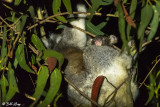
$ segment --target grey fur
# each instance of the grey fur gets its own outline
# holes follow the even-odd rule
[[[86,38],[86,34],[73,28],[70,28],[66,26],[64,29],[63,33],[61,34],[62,38],[57,42],[53,45],[54,49],[62,53],[68,62],[68,63],[64,71],[65,75],[64,76],[68,79],[84,93],[88,96],[91,97],[91,92],[94,81],[98,76],[102,75],[106,77],[106,78],[103,83],[99,94],[98,104],[102,106],[107,106],[111,107],[114,106],[118,107],[123,106],[128,106],[132,107],[134,102],[137,97],[138,93],[138,89],[136,84],[134,82],[135,71],[130,72],[129,69],[131,69],[132,65],[131,64],[132,58],[128,55],[124,53],[120,54],[120,52],[112,47],[108,45],[104,46],[100,46],[92,45],[86,46],[87,39]],[[72,101],[73,105],[77,105],[75,104],[80,103],[83,104],[81,105],[87,107],[91,107],[91,102],[84,97],[76,90],[70,85],[68,85],[67,92],[68,95]],[[85,22],[84,17],[71,22],[71,24],[76,25],[85,29]],[[121,84],[122,84],[115,94],[115,97],[111,100],[111,98],[107,101],[106,100],[111,93],[117,89],[120,85]],[[133,72],[133,74],[130,80],[126,79],[129,77],[132,72]],[[83,10],[85,9],[81,9],[79,10]],[[112,102],[108,102],[110,100]]]

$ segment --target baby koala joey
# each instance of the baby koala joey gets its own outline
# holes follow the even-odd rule
[[[104,43],[102,35],[99,39],[99,37],[95,38],[92,40],[92,44],[85,47],[84,48],[84,49],[77,53],[81,56],[78,60],[82,62],[78,64],[74,62],[67,65],[66,73],[65,77],[67,78],[85,94],[90,97],[92,93],[91,92],[94,81],[98,76],[104,76],[106,79],[103,81],[99,94],[97,103],[102,106],[110,107],[117,106],[115,107],[124,106],[133,106],[133,103],[137,97],[138,93],[138,88],[136,84],[134,83],[134,79],[136,71],[135,70],[131,71],[130,71],[132,67],[131,61],[132,63],[132,58],[128,55],[124,53],[121,54],[120,51],[117,50],[112,47],[111,41],[107,39],[109,43]],[[90,107],[91,105],[90,101],[83,96],[76,90],[71,86],[69,84],[68,88],[67,93],[68,91],[68,95],[72,100],[73,98],[72,103],[75,105],[80,102],[81,106]],[[79,65],[77,66],[82,68],[80,69],[76,68],[74,65]],[[101,45],[95,43],[98,41]],[[131,77],[131,81],[128,80],[129,77]],[[72,54],[70,54],[66,56],[72,56]],[[133,74],[134,75],[130,76],[132,72]]]
[[[87,42],[88,47],[90,45],[102,46],[106,46],[105,45],[111,46],[117,43],[118,40],[116,36],[114,35],[105,36],[103,35],[99,35],[94,38],[89,39]]]

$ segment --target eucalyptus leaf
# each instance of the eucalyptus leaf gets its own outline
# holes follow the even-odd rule
[[[53,4],[52,5],[53,11],[54,13],[58,12],[59,9],[61,5],[61,0],[53,0]]]
[[[87,24],[86,23],[87,31],[89,31],[91,33],[96,35],[104,35],[104,33],[99,29],[99,27],[96,26],[91,23],[90,21],[86,21]],[[100,28],[101,28],[101,27]]]
[[[26,0],[23,0],[23,3],[26,4]]]
[[[1,60],[5,62],[4,60],[7,55],[7,49],[8,48],[4,47],[0,50],[2,51],[1,56],[2,59]],[[2,61],[2,63],[3,63],[3,62]]]
[[[28,10],[32,18],[36,18],[35,17],[34,7],[32,6],[30,6]]]
[[[91,20],[95,12],[99,7],[101,5],[101,1],[103,0],[93,0],[91,1],[92,3],[92,8],[88,8],[90,9],[88,11],[92,14],[89,16],[89,20]]]
[[[56,51],[52,50],[48,50],[44,51],[44,54],[42,58],[45,60],[49,57],[53,57],[57,58],[59,65],[59,69],[60,69],[64,61],[64,56],[60,53]]]
[[[61,0],[53,0],[52,7],[53,13],[56,14],[61,13],[59,12],[61,4]],[[62,16],[58,16],[56,17],[59,21],[63,21],[61,22],[67,23],[67,20]]]
[[[66,26],[64,25],[59,25],[58,24],[57,29],[62,29]]]
[[[62,77],[61,72],[57,69],[55,69],[52,73],[50,77],[50,87],[47,94],[45,98],[42,102],[42,104],[37,105],[40,107],[45,107],[52,102],[54,98],[59,90],[61,85]]]
[[[19,19],[18,22],[19,23],[16,28],[18,32],[19,31],[21,33],[26,23],[27,17],[27,15],[23,15],[20,21]]]
[[[31,56],[31,63],[34,64],[36,63],[36,57],[33,53]]]
[[[123,43],[123,46],[121,47],[126,47],[128,52],[129,52],[128,41],[126,40],[125,27],[126,29],[125,22],[124,14],[120,1],[116,6],[118,10],[119,14],[118,24],[119,28],[120,36],[121,34],[121,39]]]
[[[16,52],[15,53],[15,60],[14,62],[16,66],[16,64],[17,62],[15,62],[17,60],[20,66],[22,68],[28,72],[33,73],[35,72],[27,65],[25,57],[24,49],[24,45],[22,44],[20,44],[17,48]]]
[[[31,96],[33,97],[37,100],[33,102],[30,106],[31,107],[33,107],[37,102],[40,98],[43,92],[47,82],[49,75],[49,71],[47,67],[45,66],[41,66],[41,67],[38,72],[39,72],[37,79],[37,83],[34,94]]]
[[[153,18],[151,22],[150,28],[151,27],[150,33],[147,39],[148,41],[152,39],[155,35],[157,31],[159,23],[159,14],[160,16],[159,12],[158,12],[156,7],[154,6],[152,6],[153,8],[154,13]]]
[[[149,89],[149,97],[145,104],[146,105],[151,101],[154,96],[154,88],[155,87],[151,86],[147,89]]]
[[[160,74],[160,70],[159,70],[156,75],[156,78],[158,78]]]
[[[156,7],[160,15],[160,1],[157,0],[156,3]]]
[[[12,22],[16,23],[15,22],[15,20],[19,20],[16,16],[16,12],[13,12],[12,17]],[[14,21],[13,22],[13,20],[14,20]]]
[[[13,13],[12,17],[8,17],[5,19],[11,22],[15,22],[20,19],[18,19],[18,18],[14,16],[14,15]]]
[[[131,1],[130,12],[129,13],[131,18],[134,19],[136,9],[137,5],[137,0],[133,0]],[[127,35],[128,39],[130,39],[130,35],[131,27],[128,23],[127,28]]]
[[[7,49],[6,45],[7,33],[7,29],[6,25],[4,25],[3,36],[3,38],[1,50],[1,54],[0,61],[1,59],[0,67],[3,67],[4,63],[6,62],[5,59],[7,56]]]
[[[92,1],[92,6],[93,7],[89,8],[89,11],[91,14],[89,18],[89,20],[91,20],[94,14],[98,8],[102,5],[109,5],[113,3],[113,0],[92,0],[91,3]]]
[[[156,88],[154,92],[155,92],[156,96],[160,96],[159,95],[160,83],[159,81],[157,88],[156,86]]]
[[[149,93],[149,97],[145,104],[146,105],[151,101],[154,96],[155,89],[154,86],[155,82],[155,78],[153,74],[151,73],[149,77],[150,82],[150,86],[148,87]]]
[[[56,18],[60,21],[64,23],[67,23],[67,20],[62,16],[57,16]]]
[[[108,22],[103,22],[99,24],[96,26],[98,29],[100,29],[104,28],[107,23]]]
[[[45,50],[45,48],[43,44],[37,35],[33,34],[32,35],[31,40],[35,47],[40,51],[44,50],[43,51]]]
[[[18,59],[17,61],[16,57],[13,64],[16,69],[18,65]]]
[[[25,15],[22,16],[21,27],[21,31],[20,31],[21,33],[26,23],[27,17],[26,13]]]
[[[63,0],[63,2],[66,8],[69,13],[72,13],[71,0]]]
[[[1,82],[2,95],[2,102],[4,102],[6,97],[7,89],[6,89],[8,85],[8,81],[4,75],[2,75]]]
[[[109,5],[113,3],[113,0],[101,0],[101,5]]]
[[[138,29],[138,33],[136,34],[138,34],[138,38],[140,41],[140,51],[142,46],[144,35],[144,33],[146,28],[149,24],[151,20],[153,15],[153,11],[152,7],[148,4],[147,4],[142,8],[141,13],[141,20],[140,25]]]
[[[7,102],[11,100],[16,93],[17,92],[19,92],[18,85],[17,87],[17,82],[14,74],[14,70],[13,70],[10,62],[9,61],[8,68],[8,76],[9,88],[8,93],[7,91],[5,102]]]
[[[21,2],[23,0],[15,0],[14,3],[15,6],[18,6]]]

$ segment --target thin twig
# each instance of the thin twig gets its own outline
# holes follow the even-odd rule
[[[115,96],[119,88],[132,76],[130,75],[117,87],[115,86],[114,85],[108,81],[108,79],[106,78],[107,82],[111,84],[116,89],[107,97],[105,101],[105,105],[108,104],[111,102]],[[112,95],[114,96],[108,101],[109,98],[110,98]],[[114,95],[113,95],[114,94]]]
[[[28,46],[33,52],[34,53],[37,55],[39,54],[38,50],[35,49],[34,46],[32,46],[29,42],[29,46]]]
[[[91,4],[88,4],[90,3],[86,0],[84,0],[89,7],[92,8]]]
[[[60,13],[50,16],[43,20],[39,22],[39,24],[38,23],[35,24],[29,27],[28,26],[28,30],[30,30],[37,26],[40,24],[41,24],[48,22],[56,23],[58,21],[53,21],[49,20],[52,19],[58,16],[68,15],[71,13],[67,12],[62,12],[64,13]],[[95,37],[97,36],[91,33],[76,26],[72,25],[73,27],[74,28],[79,30],[93,37]],[[74,12],[71,14],[85,14],[89,15],[92,13],[82,12]],[[118,17],[112,14],[106,14],[106,16],[113,17]],[[102,13],[95,13],[95,15],[100,16],[102,16]]]
[[[156,62],[152,68],[147,75],[143,81],[140,85],[139,88],[143,87],[142,86],[145,82],[149,76],[156,66],[160,61],[160,59],[157,61]]]
[[[149,40],[151,41],[148,41],[142,44],[142,47],[144,47],[153,41],[154,40]],[[159,40],[160,38],[159,36],[154,39],[155,40]]]
[[[39,25],[40,24],[42,24],[46,22],[48,21],[46,20],[49,20],[58,16],[70,15],[69,14],[71,13],[67,12],[62,12],[64,13],[60,13],[50,16],[43,20],[39,22],[39,24],[37,23],[29,27],[28,30],[30,30],[35,27]],[[91,16],[91,13],[83,12],[74,12],[71,14],[85,14],[89,16],[90,14]],[[111,17],[119,17],[112,14],[106,14],[106,16]],[[102,16],[102,13],[95,13],[95,15],[100,16]]]
[[[95,37],[97,36],[87,31],[80,28],[76,26],[72,25],[73,27],[74,28],[79,30],[93,37]]]
[[[18,34],[14,42],[13,43],[13,47],[14,49],[15,45],[19,39],[20,35],[21,34]]]
[[[79,87],[77,87],[70,81],[66,78],[64,76],[65,81],[70,85],[76,90],[84,97],[90,101],[94,104],[99,107],[101,107],[101,105],[97,104],[98,103],[94,101],[86,95],[81,91],[77,88]]]
[[[13,27],[9,24],[0,16],[0,19],[9,27],[15,31],[15,33],[17,33],[18,34],[13,44],[12,49],[10,52],[12,52],[14,50],[15,46],[15,45],[19,39],[20,36],[20,32],[19,32]],[[9,52],[9,54],[10,54],[10,53]]]
[[[8,9],[12,11],[13,11],[13,8],[12,8],[4,3],[2,1],[3,6],[4,6]]]
[[[13,27],[9,24],[0,16],[0,18],[6,25],[12,29],[18,34],[20,34],[20,32],[19,32]]]
[[[50,20],[46,20],[46,22],[51,23],[56,23],[57,21]]]
[[[36,101],[36,98],[32,97],[32,96],[25,93],[25,95],[27,98],[33,100],[31,101]]]
[[[35,88],[36,87],[34,82],[30,74],[29,75],[29,76],[34,87]]]
[[[28,47],[33,51],[33,54],[34,52],[37,56],[39,54],[38,50],[35,49],[34,46],[33,46],[29,43]],[[0,37],[0,39],[3,39],[3,37]],[[19,41],[17,42],[21,43],[23,42]],[[25,42],[24,45],[26,45]],[[13,40],[14,40],[14,39],[13,38]]]

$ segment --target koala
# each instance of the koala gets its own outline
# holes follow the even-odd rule
[[[49,38],[47,39],[48,38],[42,39],[42,41],[47,48],[50,49],[54,49],[60,41],[62,37],[62,35],[60,34],[53,33],[49,33]]]
[[[127,55],[126,53],[122,53],[119,51],[113,48],[111,45],[117,42],[117,38],[116,40],[114,36],[111,36],[114,38],[106,37],[108,38],[101,37],[96,38],[87,42],[87,38],[85,33],[74,28],[66,26],[61,34],[57,36],[53,36],[56,37],[54,41],[55,41],[53,48],[55,50],[62,53],[67,61],[67,64],[65,65],[64,74],[65,72],[64,77],[66,78],[76,86],[80,90],[86,95],[91,98],[91,92],[94,81],[97,77],[102,75],[106,78],[103,82],[101,86],[97,103],[101,106],[111,107],[116,106],[116,107],[123,106],[133,106],[133,103],[136,99],[138,95],[138,88],[136,84],[134,83],[134,79],[136,72],[136,71],[131,69],[132,67],[132,60],[131,56]],[[67,94],[70,100],[73,105],[80,104],[85,107],[91,107],[91,102],[83,96],[75,89],[69,84],[68,85],[67,90]],[[69,24],[77,26],[85,30],[85,19],[86,15],[78,15],[78,19],[74,20]],[[86,8],[84,5],[80,4],[78,6],[77,4],[78,11],[82,12],[86,12]],[[131,80],[127,82],[127,80],[130,76]]]
[[[78,14],[78,18],[75,20],[70,22],[70,26],[65,26],[62,33],[60,34],[52,33],[49,35],[49,39],[42,39],[43,42],[46,47],[50,49],[59,50],[60,52],[60,48],[63,47],[63,48],[71,46],[74,47],[83,49],[82,48],[87,45],[86,44],[87,38],[85,33],[72,27],[73,26],[77,26],[82,29],[85,30],[85,19],[87,15],[83,14]],[[77,7],[77,11],[82,12],[86,12],[86,8],[85,5],[81,4],[78,4]],[[72,16],[73,18],[73,15],[69,15]],[[77,35],[78,34],[80,35]]]
[[[124,53],[120,54],[120,51],[117,50],[110,46],[100,46],[93,45],[89,46],[86,46],[83,50],[75,48],[67,48],[62,52],[64,56],[68,61],[68,63],[64,71],[65,73],[65,77],[81,90],[84,94],[90,97],[91,97],[91,92],[93,83],[96,78],[101,75],[105,76],[108,79],[103,82],[99,95],[98,103],[102,106],[111,106],[109,107],[116,106],[127,106],[131,103],[133,103],[137,97],[138,93],[138,88],[136,84],[134,82],[135,71],[130,72],[132,58],[128,55],[124,54]],[[67,93],[70,98],[74,100],[70,101],[75,105],[78,103],[82,104],[82,106],[86,106],[90,107],[91,105],[90,101],[88,100],[73,88],[72,86],[68,85]],[[121,83],[122,85],[118,90],[114,98],[114,100],[112,100],[112,103],[106,102],[106,100],[111,93],[117,89],[120,85]],[[134,73],[131,78],[132,78],[131,81],[127,82],[126,84],[126,80],[132,72]],[[133,102],[129,102],[129,101],[133,101]]]

